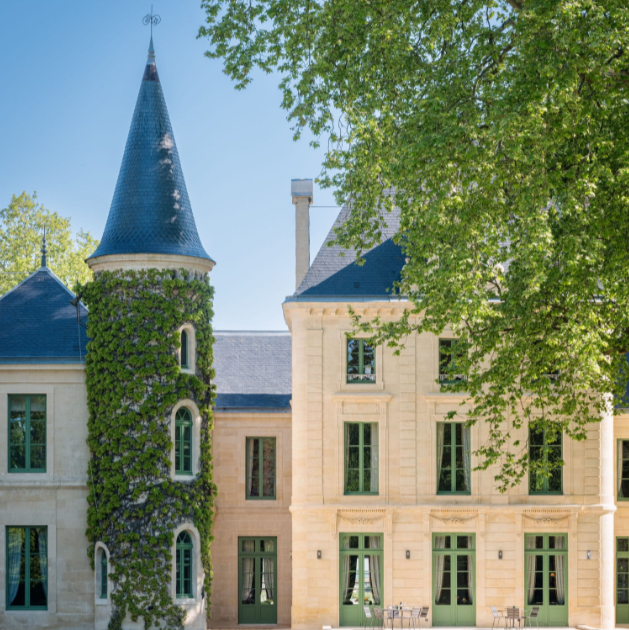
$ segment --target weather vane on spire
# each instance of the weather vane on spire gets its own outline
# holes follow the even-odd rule
[[[152,37],[152,31],[153,25],[157,25],[161,22],[161,18],[159,15],[153,14],[153,5],[151,5],[151,13],[146,15],[142,20],[144,25],[151,25],[151,39]]]

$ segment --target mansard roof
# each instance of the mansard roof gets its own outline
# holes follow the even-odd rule
[[[338,216],[325,241],[299,287],[291,299],[304,299],[347,298],[389,298],[394,295],[393,284],[399,280],[405,261],[405,257],[400,246],[393,241],[394,235],[398,232],[400,224],[399,208],[394,207],[391,213],[383,212],[386,227],[382,231],[383,241],[362,254],[365,262],[361,267],[356,261],[356,253],[354,249],[345,249],[336,244],[332,246],[327,245],[336,238],[334,229],[346,222],[350,214],[350,206],[344,206]]]
[[[6,364],[21,363],[81,363],[85,361],[87,338],[85,327],[87,312],[85,306],[79,301],[79,310],[80,322],[77,322],[77,309],[69,302],[76,297],[49,268],[42,267],[0,298],[0,363]]]
[[[290,412],[291,386],[291,338],[289,332],[229,331],[215,331],[214,364],[216,375],[214,380],[217,390],[215,405],[217,411],[253,410],[263,412]]]
[[[134,254],[161,254],[186,256],[212,260],[204,249],[199,238],[186,187],[175,140],[156,66],[152,38],[146,65],[106,226],[100,245],[90,258],[109,255]]]

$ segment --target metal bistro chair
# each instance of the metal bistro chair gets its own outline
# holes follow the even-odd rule
[[[364,606],[365,621],[363,627],[371,627],[373,626],[373,622],[374,616],[372,615],[372,611],[370,607],[368,606]]]
[[[372,608],[373,618],[374,618],[376,627],[382,627],[384,624],[384,617],[383,610],[379,607],[374,607]]]
[[[414,607],[410,612],[409,623],[409,628],[411,627],[411,623],[414,629],[418,629],[416,624],[420,618],[421,608]]]
[[[390,623],[392,630],[393,630],[396,619],[401,619],[400,611],[393,607],[388,607],[385,612],[385,624]]]
[[[515,607],[513,608],[507,608],[507,615],[506,619],[511,622],[512,627],[515,627],[515,622],[517,621],[520,628],[523,617],[520,613],[519,608]]]
[[[491,605],[491,610],[494,620],[492,626],[493,629],[494,628],[497,621],[499,626],[502,619],[505,619],[505,628],[506,626],[506,618],[504,614],[500,611],[498,611],[496,607],[492,606]]]
[[[539,627],[538,617],[540,609],[540,607],[533,607],[529,613],[525,611],[524,615],[525,621],[525,627],[528,620],[529,624],[529,627],[532,627],[531,620],[535,620],[536,622],[536,626]]]
[[[428,621],[429,607],[422,607],[421,610],[418,620],[418,626],[421,630],[421,623],[422,619],[423,619],[427,627],[428,625]]]

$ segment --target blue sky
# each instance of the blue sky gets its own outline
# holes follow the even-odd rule
[[[206,41],[195,38],[204,16],[197,0],[156,0],[153,5],[163,22],[153,30],[157,63],[201,240],[217,264],[210,276],[216,290],[214,323],[217,329],[277,330],[285,327],[280,303],[294,290],[294,210],[290,196],[290,178],[318,177],[324,152],[311,149],[306,138],[294,143],[275,77],[259,75],[247,90],[239,92],[222,72],[222,62],[205,58]],[[0,138],[0,207],[5,207],[13,193],[37,191],[41,203],[71,220],[74,229],[84,228],[100,239],[105,224],[144,67],[150,31],[141,21],[150,10],[150,3],[137,0],[1,0],[0,5]],[[314,207],[311,211],[311,259],[319,249],[339,209]],[[315,186],[315,205],[335,205],[332,192]]]

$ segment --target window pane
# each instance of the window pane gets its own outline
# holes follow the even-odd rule
[[[448,468],[442,467],[441,472],[439,479],[439,483],[438,488],[439,491],[447,492],[451,492],[452,480],[451,471],[449,467]]]
[[[629,559],[625,558],[618,558],[617,561],[617,571],[620,573],[625,573],[629,572]]]
[[[617,604],[629,604],[629,590],[622,589],[618,589],[617,592]]]
[[[15,446],[12,443],[10,453],[10,469],[24,469],[26,466],[25,445],[23,444]]]
[[[242,540],[241,543],[242,552],[248,553],[252,553],[255,552],[255,541],[253,540]]]
[[[359,470],[348,470],[347,472],[346,491],[351,492],[360,492],[359,483]]]
[[[46,464],[45,459],[45,446],[31,446],[30,452],[31,456],[30,467],[33,469],[44,469]]]
[[[382,541],[381,536],[365,536],[365,548],[370,549],[382,549]]]
[[[360,441],[360,424],[356,423],[348,423],[348,444],[353,445],[359,445]]]
[[[268,497],[273,497],[275,494],[275,481],[274,476],[265,476],[263,486],[263,496]]]
[[[45,444],[46,428],[44,420],[38,420],[34,421],[31,416],[30,430],[30,434],[31,444],[38,444],[42,445]]]
[[[358,340],[354,339],[350,339],[347,343],[348,354],[347,361],[347,368],[348,376],[353,375],[358,375],[360,371],[359,360],[359,347]]]
[[[363,366],[365,375],[375,375],[375,349],[367,344],[368,343],[363,343]]]
[[[260,485],[260,481],[258,476],[248,478],[248,488],[250,497],[255,497],[259,496]]]
[[[372,490],[372,479],[371,470],[369,469],[365,469],[363,473],[363,492],[371,492]]]
[[[348,456],[347,467],[353,469],[358,469],[360,464],[360,451],[359,447],[350,447],[349,449]]]
[[[623,440],[621,444],[621,450],[622,458],[625,459],[629,459],[629,440]]]
[[[241,558],[242,566],[241,565],[242,574],[242,581],[241,604],[246,605],[255,605],[256,601],[256,573],[255,568],[256,558]],[[243,541],[243,542],[251,543],[255,545],[255,541]]]
[[[472,549],[473,547],[472,536],[457,536],[457,549]]]
[[[617,551],[622,552],[629,552],[629,539],[625,538],[618,538],[617,541]]]
[[[30,414],[31,420],[45,420],[46,402],[46,397],[43,395],[30,395]]]
[[[467,479],[464,470],[458,469],[456,471],[456,483],[455,490],[458,492],[464,492],[468,491],[467,484]]]

